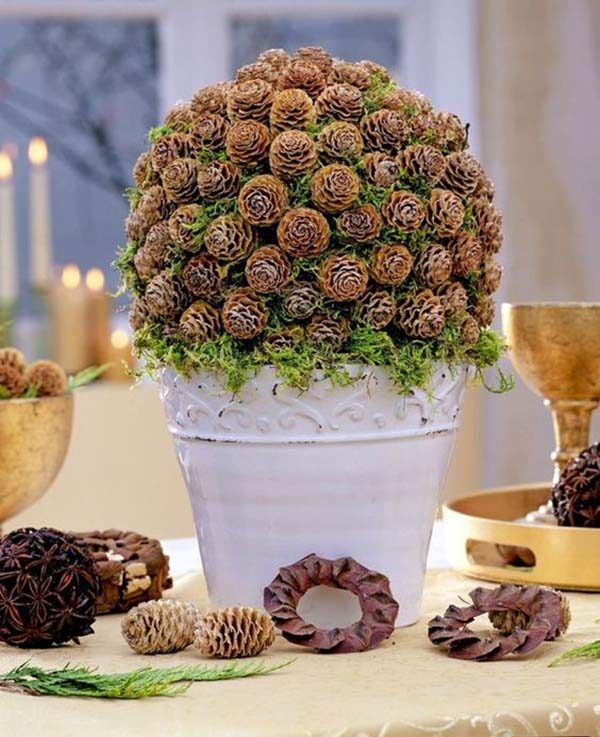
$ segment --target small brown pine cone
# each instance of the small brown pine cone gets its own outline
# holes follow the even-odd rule
[[[442,112],[432,114],[431,124],[435,146],[449,152],[464,150],[468,146],[466,130],[459,118],[454,114]]]
[[[289,130],[278,134],[273,140],[269,153],[269,163],[272,173],[283,178],[294,177],[308,172],[313,169],[317,161],[318,155],[315,143],[306,133],[296,130]]]
[[[484,249],[484,252],[489,254],[498,252],[502,243],[502,217],[500,212],[489,202],[485,199],[481,198],[473,201],[473,213],[478,224],[478,236]]]
[[[311,258],[318,255],[328,248],[331,233],[327,219],[318,211],[310,208],[297,208],[286,211],[280,220],[277,230],[277,237],[280,247],[287,253],[295,257]]]
[[[426,209],[419,197],[406,190],[392,191],[385,200],[382,206],[382,214],[384,219],[388,224],[405,232],[413,232],[419,229],[425,218],[426,214]]]
[[[415,262],[415,273],[418,279],[423,286],[431,288],[438,287],[449,279],[452,273],[453,265],[453,261],[452,254],[443,246],[439,244],[432,244],[421,251]]]
[[[19,350],[13,347],[4,347],[0,349],[0,367],[4,368],[9,367],[19,372],[24,373],[27,365],[23,353]]]
[[[247,607],[230,607],[232,608],[210,611],[204,614],[198,623],[195,644],[201,654],[205,656],[230,659],[256,656],[263,652],[271,646],[275,640],[275,630],[270,617],[264,610]]]
[[[264,124],[251,120],[241,120],[234,123],[230,128],[227,134],[226,145],[226,151],[230,161],[243,166],[252,166],[267,158],[271,141],[271,135],[269,130]]]
[[[482,273],[482,285],[486,294],[493,294],[499,289],[502,276],[502,267],[491,255],[484,258]]]
[[[293,283],[285,292],[282,305],[287,317],[294,320],[305,320],[309,318],[321,307],[322,295],[320,291],[314,283],[301,281]]]
[[[167,113],[164,120],[164,125],[176,132],[187,132],[190,128],[192,124],[192,115],[191,104],[188,102],[179,102],[172,106]]]
[[[137,208],[129,213],[125,221],[125,231],[128,242],[136,242],[145,236],[148,228],[144,229],[145,223]]]
[[[235,195],[239,189],[240,177],[239,171],[235,165],[230,162],[225,161],[215,160],[198,170],[197,177],[198,192],[202,198],[213,201]]]
[[[34,389],[37,396],[61,396],[67,392],[68,384],[67,376],[63,368],[55,362],[50,360],[38,360],[28,365],[25,371],[25,381],[27,389]]]
[[[478,340],[480,332],[480,327],[477,321],[474,317],[467,315],[464,320],[461,327],[461,339],[468,344],[475,344]]]
[[[153,143],[150,150],[150,155],[152,166],[155,171],[160,173],[170,164],[177,159],[188,157],[190,150],[190,140],[188,135],[183,133],[174,133],[162,137]]]
[[[483,172],[473,194],[475,199],[481,198],[490,202],[494,199],[495,193],[495,187],[493,181],[486,175]]]
[[[324,118],[330,117],[339,120],[350,122],[356,122],[362,117],[364,108],[362,96],[360,89],[350,84],[344,83],[335,83],[325,88],[315,102],[315,108],[318,116]]]
[[[284,49],[277,48],[266,50],[260,53],[257,59],[257,62],[262,62],[267,63],[280,72],[284,68],[290,63],[291,59],[290,55]]]
[[[427,115],[431,113],[433,109],[430,100],[420,92],[404,88],[397,88],[384,95],[381,102],[381,107],[394,110],[401,113],[409,119],[419,115]]]
[[[373,152],[367,154],[363,159],[366,177],[369,182],[379,187],[387,189],[392,186],[397,179],[400,173],[400,166],[398,162],[391,157],[381,152]]]
[[[255,338],[263,332],[267,324],[268,318],[268,311],[263,303],[250,289],[240,288],[231,293],[226,297],[221,314],[224,330],[238,340],[249,340]]]
[[[168,221],[162,221],[150,227],[145,239],[144,246],[155,261],[162,266],[164,265],[168,246],[171,242]]]
[[[338,229],[346,239],[355,243],[367,243],[376,239],[379,235],[383,224],[381,216],[376,208],[371,204],[367,204],[345,211],[337,218],[337,223]]]
[[[445,312],[441,299],[433,294],[430,290],[425,290],[406,300],[399,307],[396,318],[397,325],[410,337],[426,339],[434,338],[441,334],[445,325]]]
[[[165,271],[163,271],[152,279],[148,284],[144,298],[147,309],[151,316],[158,319],[167,320],[174,320],[178,318],[188,304],[188,296],[182,284],[177,278]]]
[[[254,234],[250,225],[240,218],[229,215],[224,215],[213,220],[206,229],[204,237],[204,244],[209,254],[221,261],[236,261],[246,256],[254,241]]]
[[[412,270],[413,264],[413,257],[405,246],[398,244],[386,245],[379,246],[372,254],[370,261],[370,269],[371,275],[377,283],[385,285],[396,286],[404,282]]]
[[[398,151],[406,142],[408,135],[407,125],[400,113],[392,110],[380,109],[364,117],[361,122],[361,129],[367,150],[387,152],[396,155]]]
[[[196,160],[189,158],[180,158],[173,161],[162,171],[162,181],[164,190],[168,201],[175,203],[189,203],[196,199],[198,195],[198,186],[197,182],[198,172],[198,166]]]
[[[348,322],[344,318],[336,319],[327,315],[315,315],[308,324],[306,330],[307,339],[314,345],[325,347],[325,346],[337,351],[341,349],[348,336],[349,332]]]
[[[180,205],[173,213],[168,221],[169,234],[172,241],[178,245],[183,249],[192,252],[198,250],[200,241],[198,236],[194,229],[195,224],[199,215],[202,211],[201,206],[196,204],[189,204],[185,205]]]
[[[263,347],[273,350],[279,350],[291,348],[303,339],[304,335],[304,330],[301,326],[293,325],[288,327],[280,329],[267,335],[263,341]]]
[[[330,299],[341,302],[348,302],[358,299],[366,292],[369,278],[367,266],[363,260],[354,256],[343,253],[337,253],[329,256],[320,266],[318,277],[318,283],[321,290]]]
[[[448,190],[436,188],[432,190],[429,201],[428,218],[429,223],[436,233],[442,236],[450,236],[455,234],[463,224],[465,212],[464,206],[460,198],[456,195]]]
[[[390,81],[391,77],[388,69],[384,66],[370,60],[361,60],[359,63],[368,73],[370,77],[375,76],[379,77],[380,80],[386,82]]]
[[[260,122],[268,122],[274,95],[272,85],[260,79],[253,79],[248,81],[234,83],[228,93],[228,99],[227,108],[229,117],[232,121],[250,119]]]
[[[230,84],[226,83],[221,83],[202,88],[195,93],[190,104],[192,114],[195,119],[209,113],[225,116],[227,112],[227,100]]]
[[[148,281],[162,270],[164,263],[158,263],[148,248],[144,245],[137,250],[133,260],[136,271],[141,281],[144,282]]]
[[[272,131],[276,133],[284,130],[303,129],[312,124],[316,121],[316,112],[312,101],[310,97],[304,90],[298,89],[286,89],[275,94],[270,114],[270,124]]]
[[[481,265],[483,252],[481,244],[479,240],[468,232],[461,231],[449,242],[449,247],[453,260],[453,273],[459,277],[464,277],[473,272],[479,270]]]
[[[316,64],[299,59],[292,62],[282,70],[277,83],[278,89],[282,90],[289,89],[299,89],[303,90],[313,99],[317,98],[326,86],[326,77]]]
[[[360,186],[359,178],[353,170],[346,166],[339,164],[330,164],[318,170],[312,177],[310,187],[312,200],[319,209],[327,213],[338,213],[352,206],[358,197]]]
[[[139,237],[145,237],[151,227],[160,221],[166,219],[169,214],[169,206],[165,191],[161,186],[154,185],[144,193],[140,200],[136,209],[132,215],[136,215],[138,222],[138,229]]]
[[[142,298],[136,297],[131,304],[129,310],[129,323],[132,329],[135,331],[143,327],[150,319],[150,314],[148,310],[144,299]]]
[[[352,162],[357,160],[361,156],[363,149],[363,142],[361,134],[358,128],[351,123],[338,121],[335,121],[322,129],[318,136],[317,143],[319,151],[323,159],[330,161],[345,161]]]
[[[481,327],[489,327],[493,322],[495,315],[495,305],[493,299],[488,295],[483,296],[473,304],[470,311],[473,316]]]
[[[287,190],[282,181],[271,175],[259,175],[249,180],[242,188],[239,194],[237,203],[240,215],[249,223],[254,226],[263,227],[271,226],[278,222],[288,205],[288,197]]]
[[[191,343],[203,343],[214,340],[218,337],[220,330],[220,315],[217,309],[204,301],[199,300],[192,303],[182,314],[179,321],[179,332],[184,341]]]
[[[229,123],[222,115],[211,113],[206,114],[196,117],[189,133],[190,152],[194,153],[198,153],[205,149],[215,151],[223,148],[229,127]]]
[[[187,290],[193,297],[214,298],[220,294],[221,290],[221,273],[217,260],[208,254],[202,253],[196,255],[189,260],[185,266],[182,273],[182,280]]]
[[[0,387],[11,397],[18,397],[25,391],[26,387],[25,376],[26,364],[23,354],[17,349],[10,347],[0,348]]]
[[[247,282],[251,289],[260,294],[271,294],[279,292],[290,280],[291,272],[291,265],[284,252],[275,246],[266,245],[259,248],[251,254],[246,263],[245,272]]]
[[[469,153],[462,151],[458,151],[450,154],[446,157],[446,168],[443,176],[440,181],[440,186],[444,188],[452,191],[462,196],[466,196],[471,194],[475,191],[481,180],[485,176],[480,163]]]
[[[385,290],[381,289],[370,289],[357,301],[354,312],[355,318],[358,323],[362,325],[368,325],[377,330],[382,330],[390,324],[396,313],[396,303],[392,294]]]
[[[368,89],[370,82],[370,75],[363,65],[353,62],[349,62],[338,60],[334,60],[327,80],[328,85],[341,84],[346,84],[351,85],[363,91]]]
[[[252,80],[261,80],[275,86],[279,76],[279,70],[269,63],[262,61],[257,62],[240,67],[236,73],[236,82],[246,82]]]
[[[137,653],[146,655],[171,653],[183,650],[194,642],[197,623],[200,617],[200,612],[193,604],[185,602],[165,599],[144,602],[134,607],[125,614],[121,621],[121,631],[123,637],[131,649]]]
[[[309,62],[315,64],[323,73],[327,77],[331,71],[333,60],[329,53],[321,47],[313,46],[298,48],[293,58]]]
[[[402,168],[406,171],[409,176],[422,178],[429,184],[433,185],[440,181],[446,169],[446,157],[437,149],[431,146],[418,144],[409,146],[399,154],[398,160]]]
[[[440,297],[444,306],[446,316],[449,318],[457,318],[463,316],[467,310],[468,296],[465,288],[459,281],[447,281],[439,286],[435,291],[436,295]]]
[[[159,183],[159,177],[152,167],[151,157],[149,152],[143,152],[138,158],[135,163],[132,172],[133,179],[136,187],[142,191],[144,191],[153,185]]]

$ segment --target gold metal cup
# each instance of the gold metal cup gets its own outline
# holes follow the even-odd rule
[[[62,396],[31,399],[16,399],[0,401],[0,524],[37,500],[47,491],[57,475],[64,461],[70,440],[73,418],[73,397],[71,393]]]

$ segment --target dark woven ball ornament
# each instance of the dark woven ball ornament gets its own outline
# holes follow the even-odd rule
[[[553,489],[552,496],[554,513],[560,526],[600,528],[600,442],[588,448],[570,461],[563,470],[557,483]]]
[[[382,574],[367,568],[349,556],[331,560],[311,553],[294,564],[280,568],[279,573],[264,591],[264,606],[284,638],[295,644],[313,649],[320,653],[350,653],[373,649],[393,633],[399,607],[392,595],[388,578]],[[362,611],[362,618],[350,626],[325,630],[306,622],[298,613],[298,605],[305,593],[312,588],[320,585],[347,590],[356,595]]]
[[[94,633],[91,626],[95,619],[97,598],[100,592],[100,578],[91,554],[85,547],[78,544],[72,536],[50,528],[22,528],[8,534],[0,543],[0,641],[22,648],[42,648],[73,641],[79,644],[79,638]]]

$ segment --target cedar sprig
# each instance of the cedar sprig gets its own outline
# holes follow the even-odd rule
[[[549,667],[555,667],[565,662],[580,659],[595,659],[600,658],[600,640],[596,640],[596,641],[568,650],[550,662]]]

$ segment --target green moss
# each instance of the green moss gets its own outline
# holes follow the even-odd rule
[[[393,92],[396,88],[396,83],[392,80],[386,80],[380,73],[376,73],[370,76],[369,86],[363,95],[364,106],[367,113],[373,112],[379,109],[384,98],[388,93]]]
[[[310,207],[311,203],[311,195],[310,186],[312,175],[309,173],[300,177],[296,177],[289,182],[288,191],[290,204],[293,208],[306,207]]]
[[[143,293],[143,285],[137,273],[134,263],[134,257],[139,247],[138,242],[130,241],[125,246],[118,249],[116,259],[112,262],[112,267],[118,270],[121,276],[121,283],[116,296],[119,296],[127,291],[129,291],[138,296]]]
[[[129,203],[130,211],[131,212],[136,209],[143,194],[141,190],[136,187],[127,187],[123,195],[128,202]]]
[[[154,143],[164,137],[170,135],[174,133],[174,129],[169,126],[163,124],[159,126],[154,127],[149,130],[147,136],[149,142]]]

